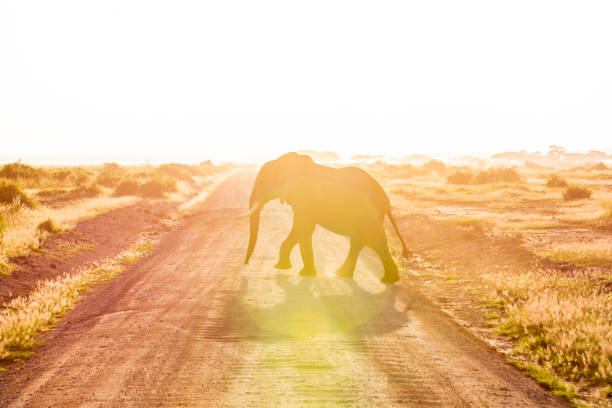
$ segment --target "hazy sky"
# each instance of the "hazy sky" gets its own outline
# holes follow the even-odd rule
[[[274,155],[290,150],[307,149],[332,150],[345,155],[360,153],[391,154],[487,152],[506,150],[545,150],[551,143],[582,150],[612,148],[612,1],[437,1],[433,0],[411,1],[288,1],[161,1],[141,0],[97,1],[1,0],[0,5],[0,156],[76,155],[81,154],[232,158]]]

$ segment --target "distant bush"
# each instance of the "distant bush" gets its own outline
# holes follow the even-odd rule
[[[473,174],[469,172],[465,171],[455,171],[455,172],[447,177],[447,182],[451,184],[458,184],[465,185],[470,184],[473,178]]]
[[[74,170],[73,168],[69,177],[70,180],[73,184],[78,186],[87,183],[92,175],[93,174],[89,171],[81,168],[75,168]]]
[[[513,168],[490,168],[492,169],[483,170],[478,173],[475,178],[473,182],[475,184],[506,183],[520,183],[522,180],[518,172]]]
[[[118,172],[122,170],[119,164],[118,164],[114,162],[110,162],[108,163],[104,163],[103,166],[103,171],[108,172]]]
[[[117,185],[113,193],[113,196],[131,196],[129,195],[135,196],[139,194],[140,188],[140,182],[133,180],[125,180]]]
[[[2,183],[0,186],[0,203],[11,204],[15,203],[22,204],[30,208],[36,207],[35,201],[31,199],[28,195],[19,189],[16,185],[8,183]]]
[[[105,171],[98,174],[96,178],[96,183],[105,187],[111,188],[116,186],[120,182],[122,175],[116,172]]]
[[[45,171],[19,162],[11,163],[5,165],[0,168],[0,177],[10,179],[24,179],[37,182],[45,175]]]
[[[546,184],[549,187],[566,187],[568,186],[568,182],[564,179],[560,178],[557,174],[551,174],[548,178]]]
[[[153,174],[154,175],[148,174],[148,178],[142,183],[135,180],[125,180],[118,184],[114,191],[113,195],[115,196],[138,195],[149,198],[164,198],[166,193],[176,192],[178,188],[176,179]]]
[[[562,195],[565,201],[591,198],[592,193],[589,189],[585,187],[575,186],[569,186]]]
[[[590,170],[600,171],[604,171],[608,170],[608,168],[604,163],[600,162],[590,168]]]
[[[73,192],[80,196],[80,197],[87,198],[95,197],[101,194],[102,194],[102,190],[97,184],[93,183],[88,186],[80,186],[73,190]]]
[[[54,222],[51,218],[48,219],[38,224],[38,230],[43,231],[45,231],[49,233],[56,233],[60,231],[60,229]]]
[[[474,185],[500,183],[520,183],[522,180],[518,172],[513,168],[490,168],[492,169],[481,170],[475,175],[469,171],[464,171],[458,170],[447,177],[447,182],[451,184],[467,185],[470,184]]]
[[[423,168],[430,171],[435,171],[439,173],[442,173],[446,171],[446,166],[444,162],[433,159],[432,160],[428,162],[423,165]]]
[[[143,197],[154,198],[161,198],[165,197],[165,194],[177,191],[177,181],[170,177],[155,177],[150,179],[144,183],[140,187],[140,192]]]
[[[54,171],[53,170],[52,177],[55,179],[61,182],[65,182],[72,173],[71,170],[67,169],[59,169]]]
[[[195,167],[182,164],[171,163],[169,164],[160,165],[157,170],[159,173],[168,176],[170,176],[176,179],[192,183],[194,182],[193,176],[196,176],[200,174],[199,170]]]
[[[145,197],[150,198],[161,198],[165,197],[164,187],[162,182],[156,179],[152,179],[147,181],[140,186],[140,194]]]

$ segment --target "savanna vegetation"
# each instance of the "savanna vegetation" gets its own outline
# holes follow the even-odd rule
[[[19,162],[0,166],[0,272],[11,275],[17,267],[10,260],[15,257],[27,255],[34,250],[46,252],[38,247],[49,235],[61,233],[81,220],[146,199],[173,201],[182,213],[206,197],[217,180],[231,168],[227,166],[215,166],[206,161],[199,165],[169,164],[158,166],[121,166],[115,163],[107,163],[101,166],[62,168],[37,168]],[[39,279],[32,290],[21,296],[12,297],[0,310],[0,372],[6,364],[28,357],[39,343],[39,334],[47,330],[78,301],[83,291],[93,285],[112,278],[153,248],[158,238],[145,231],[141,233],[139,239],[117,256],[105,260],[98,266],[58,274],[52,279]],[[64,248],[69,252],[80,248]]]
[[[458,309],[472,308],[470,313],[488,322],[490,337],[501,336],[513,344],[508,357],[510,362],[533,377],[545,387],[577,406],[610,407],[612,389],[612,169],[602,163],[572,167],[551,167],[529,163],[510,166],[496,165],[494,160],[481,167],[444,165],[386,165],[380,162],[364,166],[384,184],[406,230],[441,231],[428,237],[424,235],[409,237],[418,256],[435,266],[424,278],[431,287],[439,285],[439,295],[446,299],[457,297]],[[416,227],[415,222],[427,224]]]
[[[25,255],[37,247],[50,234],[54,234],[71,227],[78,221],[117,208],[131,204],[140,199],[160,199],[184,202],[188,197],[197,193],[208,183],[211,176],[227,169],[207,161],[198,165],[172,164],[133,166],[122,166],[116,163],[106,163],[100,166],[64,167],[37,167],[19,162],[11,163],[0,166],[0,273],[9,274],[13,268],[9,258]]]

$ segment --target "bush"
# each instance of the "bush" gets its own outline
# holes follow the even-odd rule
[[[518,172],[513,168],[490,168],[492,169],[483,170],[478,173],[475,178],[473,182],[475,184],[506,183],[520,183],[522,180]]]
[[[574,200],[590,198],[592,193],[589,189],[585,187],[575,186],[569,186],[563,194],[563,199],[567,201]]]
[[[120,174],[113,172],[106,172],[106,171],[98,174],[96,178],[96,183],[105,187],[111,188],[116,186],[122,178]]]
[[[451,184],[462,184],[460,185],[470,184],[472,180],[473,176],[470,172],[456,171],[455,172],[447,177],[447,182]]]
[[[122,170],[118,163],[112,162],[108,162],[110,163],[104,163],[103,166],[103,170],[106,172],[118,172]]]
[[[608,170],[608,168],[604,163],[600,162],[590,168],[590,170],[599,171],[604,171]]]
[[[145,197],[152,198],[161,198],[165,197],[164,187],[162,182],[156,179],[152,179],[140,185],[140,194]]]
[[[35,201],[31,199],[28,195],[21,191],[15,184],[4,183],[0,185],[0,203],[11,204],[15,203],[24,205],[30,208],[36,207]]]
[[[157,178],[152,178],[147,181],[140,186],[140,192],[143,197],[154,198],[161,198],[165,197],[165,193],[173,192],[177,191],[177,182],[175,179],[168,177],[155,177]]]
[[[73,192],[77,193],[80,197],[90,198],[91,197],[95,197],[101,194],[103,190],[96,184],[94,183],[88,186],[80,186],[73,190]]]
[[[435,171],[439,173],[442,173],[446,171],[446,166],[442,161],[438,161],[438,160],[433,159],[423,165],[423,168],[430,171]]]
[[[468,171],[456,171],[447,177],[447,182],[451,184],[462,184],[460,185],[475,184],[477,185],[482,184],[505,183],[520,183],[522,180],[518,172],[513,168],[490,168],[492,169],[482,170],[477,174],[475,175]]]
[[[71,174],[72,173],[70,170],[66,169],[57,169],[59,170],[55,170],[52,174],[53,178],[54,178],[59,181],[62,182],[66,181]]]
[[[113,193],[113,196],[131,196],[129,195],[135,196],[139,194],[140,189],[140,185],[137,181],[133,180],[125,180],[117,185]]]
[[[561,178],[556,174],[553,174],[548,177],[546,184],[549,187],[567,187],[568,185],[567,181]]]
[[[52,219],[48,219],[38,224],[38,230],[43,231],[45,231],[49,233],[56,233],[60,231],[60,228],[54,223]]]
[[[0,168],[0,177],[11,179],[25,179],[37,182],[45,175],[45,171],[41,169],[38,169],[20,162],[16,162],[14,163],[10,163],[5,165]]]

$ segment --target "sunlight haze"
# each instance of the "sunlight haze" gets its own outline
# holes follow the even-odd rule
[[[466,2],[440,1],[416,2],[394,1],[320,1],[298,2],[274,1],[173,2],[124,0],[99,2],[67,1],[2,1],[0,8],[0,135],[2,142],[1,156],[7,160],[53,157],[136,157],[145,161],[160,157],[229,160],[261,159],[298,149],[330,150],[346,156],[362,153],[392,155],[482,153],[524,149],[545,151],[552,143],[576,150],[612,149],[612,52],[612,3],[605,1],[569,2],[564,1]]]

